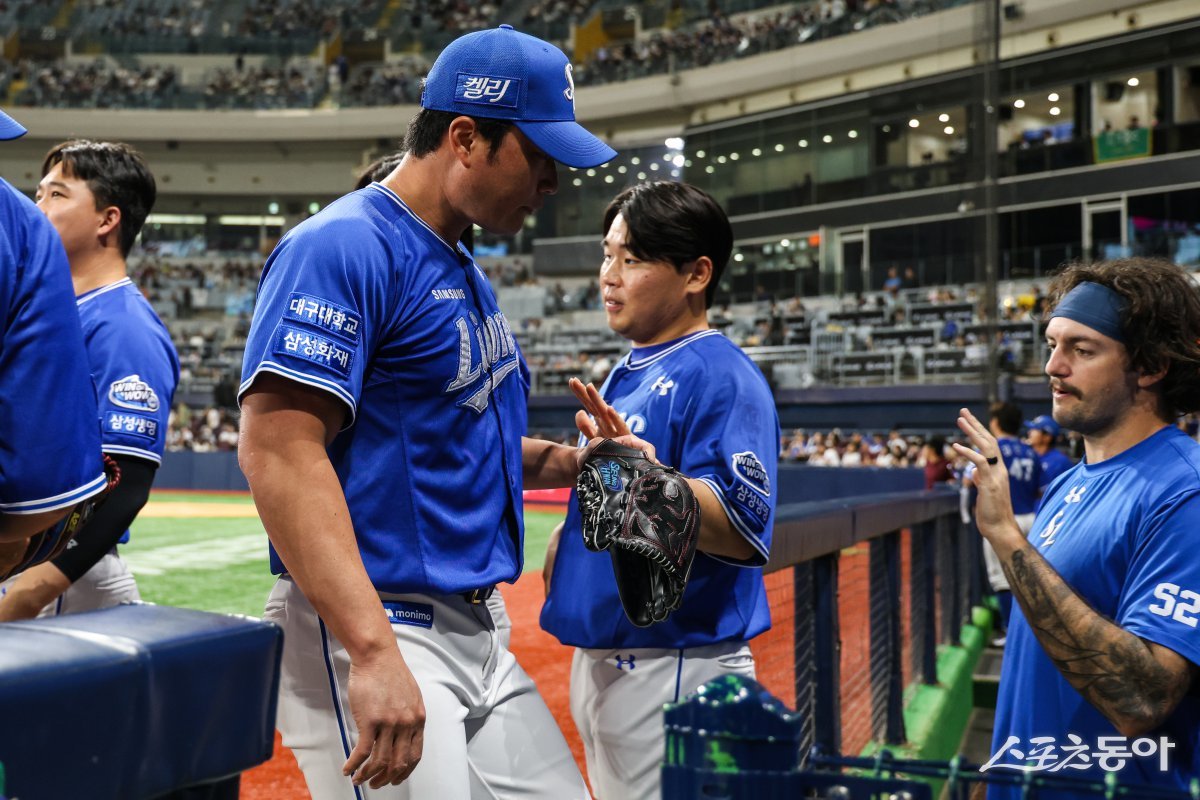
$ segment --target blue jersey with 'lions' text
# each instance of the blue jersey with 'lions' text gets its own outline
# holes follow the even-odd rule
[[[245,355],[240,396],[266,371],[331,394],[346,406],[345,426],[327,450],[343,490],[364,564],[376,588],[386,592],[456,593],[516,579],[522,566],[522,439],[527,423],[528,370],[487,278],[466,252],[445,242],[392,192],[378,183],[344,197],[287,233],[266,262]],[[272,550],[272,568],[276,573],[286,568]]]
[[[770,619],[761,570],[769,554],[775,505],[779,428],[774,400],[762,373],[740,349],[716,330],[704,330],[661,345],[635,349],[613,369],[601,390],[602,396],[625,420],[634,434],[656,446],[657,458],[690,478],[703,480],[717,497],[738,532],[753,546],[756,555],[749,563],[738,563],[699,552],[695,558],[682,605],[667,620],[644,629],[635,626],[622,614],[609,552],[589,552],[583,544],[580,516],[573,491],[558,548],[549,595],[541,615],[542,626],[565,644],[588,648],[634,647],[679,648],[746,640],[769,628]]]
[[[103,490],[107,483],[102,466],[96,395],[90,376],[67,260],[59,235],[35,204],[0,178],[0,323],[0,498],[0,512],[8,514],[34,514],[71,506]]]
[[[1200,520],[1200,445],[1170,425],[1119,455],[1094,465],[1082,463],[1062,474],[1047,490],[1029,537],[1032,544],[1068,585],[1099,614],[1141,639],[1169,648],[1195,665],[1200,665],[1200,558],[1195,557]],[[1119,783],[1186,788],[1189,779],[1200,773],[1200,696],[1189,691],[1162,726],[1141,736],[1137,754],[1121,759],[1112,754],[1131,751],[1136,741],[1123,737],[1106,717],[1067,682],[1038,639],[1019,604],[1014,605],[1004,656],[994,729],[992,769],[1020,775],[1013,765],[1053,765],[1076,753],[1055,775],[1102,779],[1104,765],[1117,769]],[[1084,648],[1070,648],[1069,641],[1056,656],[1074,672],[1100,674],[1111,669]],[[991,800],[1018,800],[1021,788],[992,787],[988,795]],[[1095,793],[1039,792],[1037,797],[1058,800],[1095,797]],[[1081,746],[1087,752],[1086,764],[1078,758]]]

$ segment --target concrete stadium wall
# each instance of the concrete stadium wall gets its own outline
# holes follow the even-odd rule
[[[249,487],[238,465],[235,452],[198,453],[189,451],[167,451],[155,479],[154,488],[158,490],[237,491],[248,491]]]

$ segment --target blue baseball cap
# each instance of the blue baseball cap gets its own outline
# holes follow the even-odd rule
[[[1056,421],[1049,415],[1040,415],[1030,421],[1026,421],[1025,425],[1028,430],[1040,430],[1052,436],[1057,437],[1060,433],[1060,427]]]
[[[497,28],[469,33],[451,42],[436,59],[425,81],[421,102],[422,108],[484,118],[509,120],[539,148],[560,163],[577,168],[595,167],[614,158],[618,153],[575,121],[574,88],[571,64],[564,53],[556,47],[504,24]]]
[[[26,134],[27,130],[18,122],[2,110],[0,110],[0,140],[9,140],[18,138]]]

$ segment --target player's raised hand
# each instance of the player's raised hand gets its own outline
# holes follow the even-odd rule
[[[397,649],[377,660],[351,664],[348,687],[348,698],[358,731],[358,739],[343,768],[343,775],[351,776],[356,786],[368,782],[372,789],[401,783],[417,765],[422,755],[425,711],[420,689]]]
[[[976,521],[981,533],[989,538],[1007,529],[1018,529],[1013,513],[1007,469],[1000,452],[999,443],[986,427],[968,409],[962,408],[957,421],[958,427],[968,437],[973,449],[957,443],[952,445],[956,452],[968,459],[974,467],[973,481],[978,490],[978,498],[976,504]]]
[[[567,383],[584,408],[576,414],[577,427],[586,438],[591,439],[599,437],[615,439],[633,433],[615,409],[604,400],[591,382],[585,386],[578,378],[571,378]]]

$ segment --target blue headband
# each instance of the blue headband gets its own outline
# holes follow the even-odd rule
[[[1074,287],[1059,303],[1051,314],[1049,318],[1063,317],[1080,323],[1120,343],[1124,343],[1122,332],[1122,319],[1127,307],[1127,301],[1115,291],[1103,285],[1092,282],[1082,282]]]

